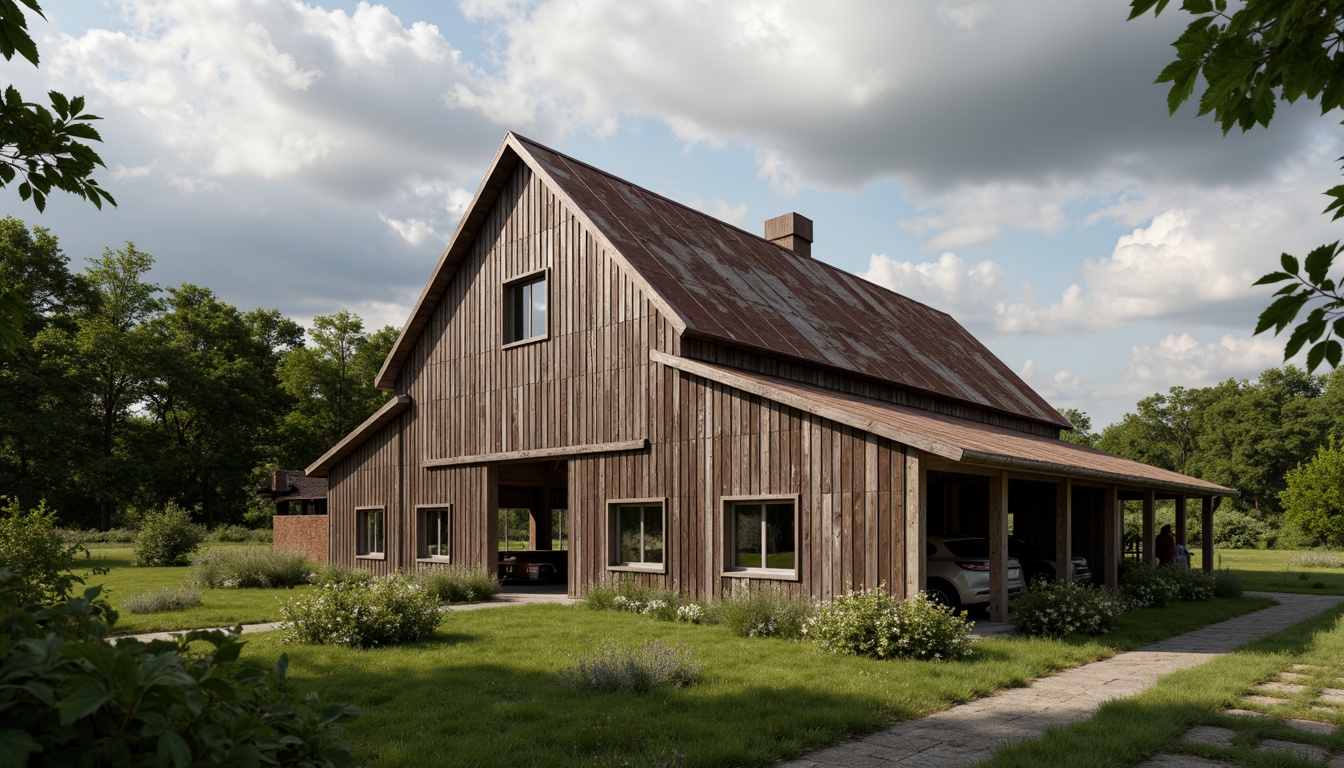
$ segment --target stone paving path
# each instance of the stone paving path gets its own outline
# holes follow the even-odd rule
[[[571,604],[577,602],[562,593],[519,591],[501,591],[497,601],[489,602],[460,604],[441,607],[445,611],[469,611],[505,607],[516,605],[545,603],[546,604]],[[155,640],[171,640],[174,636],[184,634],[187,630],[172,631],[125,635],[120,635],[109,638],[112,642],[132,638],[147,642]],[[280,628],[280,622],[242,624],[242,634],[271,631]],[[226,630],[234,627],[216,627]]]
[[[1344,602],[1341,596],[1247,593],[1257,597],[1271,597],[1281,604],[1041,679],[1024,688],[1014,688],[919,719],[901,722],[881,732],[810,754],[786,764],[784,768],[954,768],[974,765],[990,758],[999,746],[1039,737],[1050,727],[1085,720],[1104,701],[1135,695],[1170,672],[1192,667],[1228,652],[1248,642],[1280,631]]]

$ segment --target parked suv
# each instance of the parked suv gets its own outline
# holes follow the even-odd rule
[[[985,538],[930,535],[927,539],[927,592],[933,599],[956,608],[979,608],[988,606],[990,600],[989,543]],[[1007,588],[1010,596],[1020,592],[1025,586],[1020,561],[1010,556],[1007,563]]]
[[[1009,555],[1018,559],[1022,564],[1026,581],[1029,583],[1039,577],[1049,581],[1055,581],[1057,569],[1054,553],[1043,550],[1015,537],[1010,537],[1008,547]],[[1090,568],[1085,557],[1075,556],[1071,558],[1071,580],[1087,583],[1091,580]]]

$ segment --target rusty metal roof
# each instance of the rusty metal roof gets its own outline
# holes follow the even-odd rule
[[[326,478],[306,476],[302,470],[275,470],[257,490],[258,495],[269,497],[273,500],[282,497],[295,500],[310,499],[325,499],[329,493]]]
[[[508,134],[467,212],[440,260],[377,379],[378,387],[392,388],[401,367],[510,174],[519,162],[525,163],[630,266],[633,276],[681,333],[843,371],[1063,428],[1072,426],[1017,375],[950,316],[825,263],[811,259],[512,133]]]
[[[1129,486],[1210,495],[1236,495],[1237,491],[1216,484],[1057,439],[1039,436],[778,378],[709,363],[672,356],[655,350],[650,352],[650,359],[693,375],[698,376],[958,462],[1101,481]]]

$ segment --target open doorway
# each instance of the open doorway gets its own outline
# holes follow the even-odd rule
[[[510,587],[568,586],[570,521],[568,506],[567,460],[546,461],[500,465],[495,475],[497,479],[496,529],[497,533],[498,575],[502,583]]]

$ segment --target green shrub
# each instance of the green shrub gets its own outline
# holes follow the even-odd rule
[[[432,567],[418,572],[418,576],[432,595],[442,604],[493,600],[498,594],[501,587],[494,572],[485,567],[471,567],[454,564]]]
[[[847,593],[820,607],[804,627],[805,636],[823,651],[849,655],[866,655],[881,659],[901,657],[928,660],[955,660],[971,655],[974,639],[970,633],[973,625],[965,621],[966,615],[934,601],[922,593],[899,603],[880,586],[876,589]]]
[[[358,714],[353,708],[294,700],[288,695],[285,656],[272,671],[244,667],[236,661],[243,645],[236,632],[192,631],[177,640],[106,642],[117,615],[98,599],[98,587],[49,607],[25,601],[26,581],[11,572],[0,572],[0,679],[5,681],[0,707],[0,761],[8,765],[232,765],[247,766],[280,765],[343,768],[358,764],[337,736],[336,726]],[[212,647],[202,653],[201,643]]]
[[[1251,549],[1259,547],[1269,533],[1269,527],[1258,519],[1242,512],[1230,509],[1221,511],[1214,516],[1214,543],[1218,546],[1236,549]]]
[[[342,584],[346,585],[366,583],[376,577],[368,571],[352,568],[339,564],[326,564],[317,568],[310,578],[311,583],[324,585],[329,584]]]
[[[439,623],[438,602],[418,579],[399,574],[373,578],[365,582],[323,584],[316,590],[289,601],[281,606],[282,626],[286,642],[340,645],[359,648],[392,645],[420,640],[430,636]]]
[[[1174,567],[1163,567],[1158,569],[1160,575],[1175,585],[1177,592],[1177,599],[1183,601],[1202,601],[1214,598],[1215,582],[1213,577],[1198,569]]]
[[[810,601],[795,598],[783,592],[768,589],[753,591],[742,589],[733,592],[729,598],[710,603],[706,609],[704,619],[706,623],[727,626],[734,634],[744,637],[778,637],[797,639],[802,637],[805,623],[813,614],[815,609]],[[671,618],[676,619],[675,608]]]
[[[188,583],[200,587],[232,589],[237,588],[290,588],[308,583],[313,574],[314,566],[303,553],[290,550],[277,550],[263,546],[249,547],[208,552],[194,559],[187,577]]]
[[[699,677],[703,665],[695,662],[688,648],[670,646],[660,641],[650,639],[638,647],[621,646],[609,641],[587,654],[577,658],[575,665],[560,670],[558,674],[561,683],[577,692],[644,693],[657,688],[690,686]]]
[[[206,537],[208,541],[227,543],[242,543],[252,541],[252,531],[244,526],[233,524],[226,524],[217,527],[208,533]]]
[[[166,587],[161,590],[127,595],[121,603],[131,614],[145,614],[183,610],[201,605],[203,595],[202,591],[185,585],[177,587]]]
[[[1120,581],[1120,592],[1130,600],[1134,608],[1153,607],[1163,607],[1179,598],[1179,586],[1172,580],[1164,577],[1163,571],[1168,570],[1136,561],[1126,561],[1123,565]]]
[[[89,553],[81,544],[64,542],[55,524],[56,514],[41,501],[37,507],[24,511],[17,498],[0,497],[0,566],[19,574],[25,587],[23,599],[37,602],[54,603],[69,595],[75,586],[84,584],[84,577],[73,573],[77,556],[82,553],[86,558]],[[106,573],[106,569],[93,569],[92,573]]]
[[[204,537],[204,532],[200,527],[192,523],[187,512],[174,503],[170,503],[160,511],[147,514],[143,520],[135,551],[137,564],[144,566],[183,566],[188,564],[191,555],[195,553]]]
[[[1019,632],[1030,636],[1063,637],[1072,634],[1099,635],[1110,631],[1125,608],[1125,601],[1121,596],[1110,590],[1076,582],[1061,583],[1042,580],[1032,581],[1028,591],[1010,602],[1010,610]]]
[[[1244,588],[1241,576],[1232,570],[1225,568],[1220,568],[1213,573],[1214,583],[1213,595],[1218,598],[1241,598]]]

